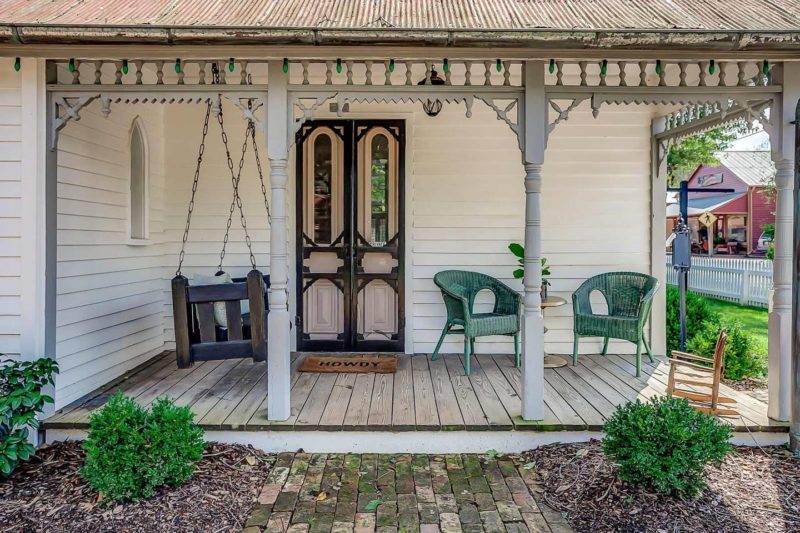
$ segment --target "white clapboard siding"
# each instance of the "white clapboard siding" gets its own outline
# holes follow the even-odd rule
[[[15,358],[20,355],[21,301],[21,275],[22,265],[20,236],[22,203],[21,188],[22,167],[21,162],[22,143],[21,138],[21,92],[20,75],[12,68],[13,58],[0,59],[0,354]]]
[[[56,381],[56,408],[63,406],[134,367],[162,349],[164,345],[163,303],[165,284],[163,273],[164,195],[163,109],[158,106],[116,105],[108,118],[102,115],[98,101],[81,111],[81,120],[69,123],[60,133],[58,150],[56,355],[61,369]],[[149,245],[130,245],[128,222],[129,168],[129,132],[137,116],[142,126],[147,143],[149,170]]]
[[[693,292],[750,306],[769,307],[769,293],[773,286],[773,265],[771,260],[739,257],[699,256],[692,256],[692,263],[687,287]],[[667,280],[670,285],[678,286],[678,276],[672,265],[672,258],[671,254],[666,256]]]
[[[461,109],[449,105],[435,120],[417,112],[409,140],[411,164],[408,179],[412,180],[412,248],[414,352],[429,353],[434,348],[446,316],[441,296],[432,279],[437,271],[451,268],[480,271],[496,277],[521,291],[521,282],[511,279],[517,262],[507,249],[508,242],[522,242],[524,229],[524,172],[514,134],[487,107],[476,104],[472,119],[466,119]],[[643,106],[604,109],[596,120],[585,105],[572,113],[568,122],[561,123],[549,140],[545,161],[542,194],[543,250],[552,268],[550,293],[568,299],[569,305],[546,310],[546,349],[553,353],[572,353],[571,293],[589,276],[615,270],[650,271],[650,123],[652,110]],[[475,349],[480,352],[510,352],[513,346],[509,337],[480,338]],[[450,336],[442,350],[456,353],[463,349],[459,336]],[[597,351],[601,343],[586,339],[580,344],[583,353]],[[615,341],[611,348],[622,353],[632,351],[633,344]],[[479,299],[481,310],[491,306],[487,299]],[[600,310],[605,302],[597,301]]]

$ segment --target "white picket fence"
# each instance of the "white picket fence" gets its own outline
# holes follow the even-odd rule
[[[746,305],[767,307],[769,302],[769,292],[772,287],[772,261],[765,259],[760,259],[733,257],[709,257],[692,255],[692,265],[689,275],[689,290],[701,294]],[[667,283],[671,285],[677,285],[677,274],[672,265],[672,256],[668,253],[666,262],[667,268]]]

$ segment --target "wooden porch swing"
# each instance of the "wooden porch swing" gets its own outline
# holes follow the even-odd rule
[[[269,284],[269,276],[258,271],[239,192],[239,184],[249,141],[252,145],[268,218],[271,223],[270,209],[255,137],[255,126],[252,120],[248,120],[238,171],[235,171],[228,145],[221,105],[217,117],[231,177],[233,193],[216,276],[228,277],[222,268],[234,211],[238,209],[252,268],[245,278],[235,278],[212,284],[191,284],[181,271],[190,227],[213,103],[208,99],[201,139],[176,274],[171,283],[177,363],[179,368],[186,368],[199,361],[252,357],[253,361],[266,361],[267,349],[267,309],[265,294]],[[249,312],[243,311],[242,302],[249,302]]]

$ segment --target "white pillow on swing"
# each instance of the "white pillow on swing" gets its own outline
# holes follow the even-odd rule
[[[211,285],[232,284],[233,282],[229,273],[226,272],[221,275],[215,275],[211,276],[194,273],[192,281],[192,285]],[[214,315],[216,324],[220,327],[227,328],[226,302],[214,302]],[[240,301],[241,314],[243,315],[250,312],[249,300],[245,299]]]

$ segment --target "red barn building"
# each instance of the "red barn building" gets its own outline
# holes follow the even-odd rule
[[[760,255],[766,251],[758,248],[758,242],[764,225],[775,223],[775,204],[773,196],[766,192],[776,172],[769,151],[727,151],[716,154],[721,164],[717,166],[702,165],[694,172],[689,181],[689,188],[717,188],[734,189],[732,193],[694,192],[689,193],[689,225],[692,231],[693,247],[694,252],[707,252],[708,229],[714,238],[713,253]],[[677,198],[669,198],[667,210],[667,236],[672,231],[678,216]],[[717,219],[710,228],[699,222],[698,218],[706,212],[712,213]]]

